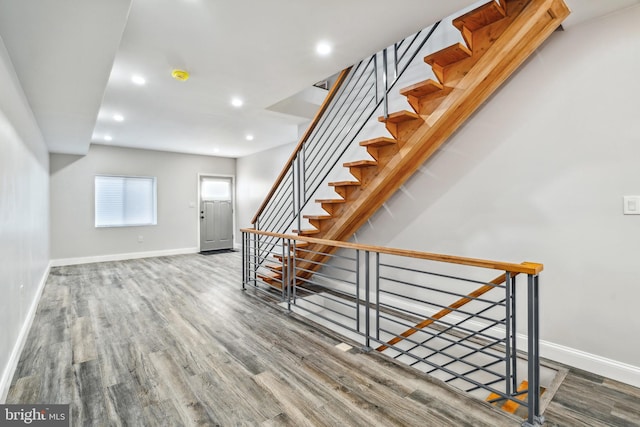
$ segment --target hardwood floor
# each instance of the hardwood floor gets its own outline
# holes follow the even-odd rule
[[[252,295],[253,291],[240,291],[241,262],[238,252],[213,255],[190,255],[52,268],[35,319],[10,390],[7,403],[71,403],[73,426],[193,426],[235,426],[239,425],[284,426],[517,426],[521,420],[475,400],[418,372],[394,363],[378,353],[363,353],[357,347],[345,352],[334,347],[343,340],[309,325]],[[547,425],[640,425],[640,390],[580,372],[572,371],[546,410]]]

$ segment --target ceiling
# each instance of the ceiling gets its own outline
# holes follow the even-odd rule
[[[308,121],[309,108],[301,108],[298,115],[284,113],[283,105],[296,105],[286,100],[355,62],[474,2],[470,0],[398,0],[391,6],[387,0],[326,0],[319,2],[303,0],[0,0],[0,36],[7,49],[50,152],[86,155],[91,143],[231,157],[239,157],[298,140],[299,127]],[[565,28],[624,7],[639,4],[640,0],[566,0],[573,13],[565,23]],[[329,55],[321,56],[314,51],[318,41],[326,41],[334,48]],[[175,68],[187,70],[190,74],[188,81],[177,81],[170,76]],[[145,85],[136,85],[130,80],[134,74],[144,77]],[[238,108],[231,105],[232,97],[243,99],[243,105]],[[123,121],[114,121],[114,115],[122,115]]]

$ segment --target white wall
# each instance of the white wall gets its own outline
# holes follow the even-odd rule
[[[253,228],[251,221],[273,184],[295,147],[297,143],[290,143],[272,149],[237,159],[237,223],[240,228]],[[241,244],[241,234],[236,233],[236,243]]]
[[[0,402],[4,402],[8,389],[35,307],[41,288],[48,274],[49,256],[49,184],[48,173],[49,167],[47,149],[16,75],[11,61],[3,43],[0,38],[0,335]]]
[[[517,262],[532,261],[544,263],[545,269],[541,276],[542,355],[640,386],[640,318],[637,314],[640,301],[640,216],[622,216],[622,195],[640,195],[640,45],[640,5],[555,34],[386,205],[355,236],[359,242],[442,253]]]
[[[58,154],[51,154],[51,256],[55,265],[96,260],[127,258],[133,256],[154,255],[196,251],[199,244],[197,228],[199,220],[197,187],[198,183],[198,173],[226,175],[235,175],[235,159],[113,147],[97,145],[92,145],[87,156],[82,157]],[[95,174],[113,174],[147,176],[157,176],[157,196],[158,206],[157,225],[141,227],[94,228],[94,178]],[[143,236],[143,243],[138,242],[138,236]]]

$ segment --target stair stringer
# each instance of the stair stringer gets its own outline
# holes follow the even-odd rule
[[[422,123],[403,135],[400,149],[370,179],[362,188],[356,188],[350,193],[349,201],[333,212],[333,218],[323,222],[321,232],[313,236],[321,239],[347,241],[426,161],[557,28],[570,13],[563,0],[530,0],[521,12],[491,45],[467,73],[454,83],[449,93],[430,115],[421,115]],[[300,267],[314,271],[327,259],[323,253],[332,253],[335,247],[314,243],[312,249],[315,254],[305,256],[309,263],[300,260]],[[312,273],[308,272],[301,275],[309,278]]]

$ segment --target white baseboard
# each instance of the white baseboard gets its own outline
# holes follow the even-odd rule
[[[628,364],[561,345],[541,340],[540,343],[540,353],[542,357],[552,360],[574,367],[631,385],[636,387],[640,387],[640,367]]]
[[[141,252],[117,254],[106,255],[86,257],[72,258],[58,259],[52,260],[51,266],[56,267],[63,266],[84,264],[101,262],[118,261],[154,257],[180,255],[197,253],[199,252],[198,248],[187,248]]]
[[[0,378],[0,404],[5,404],[14,374],[16,370],[30,330],[32,325],[43,290],[48,278],[52,264],[50,261],[41,279],[37,290],[19,334],[10,356],[9,361]]]

